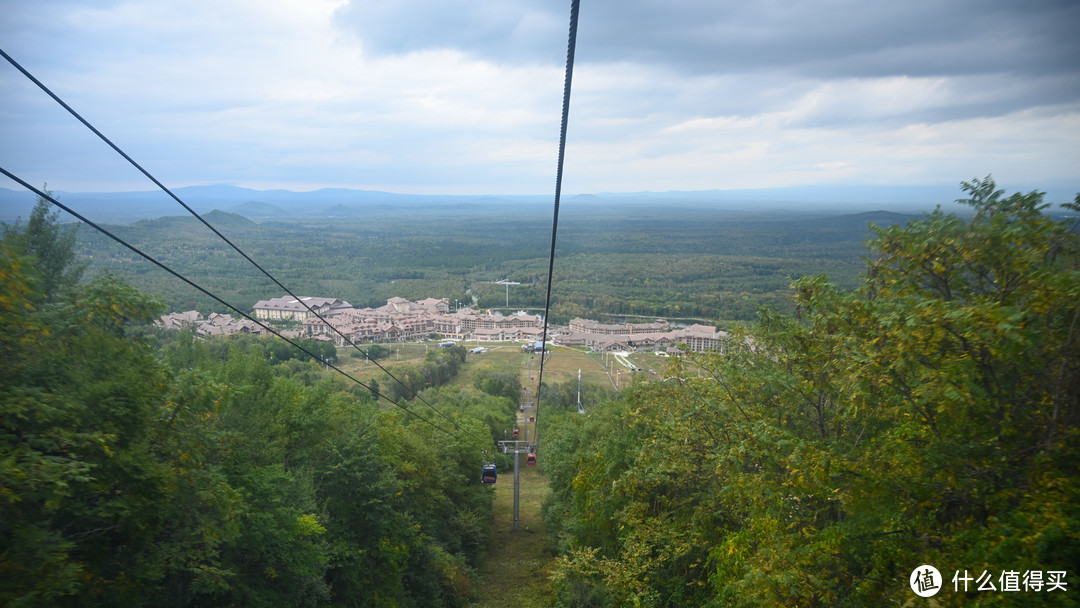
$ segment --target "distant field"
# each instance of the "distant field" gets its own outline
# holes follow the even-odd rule
[[[661,380],[668,359],[649,353],[635,353],[627,357],[641,368],[642,372],[633,372],[619,364],[610,356],[606,362],[603,354],[589,352],[585,349],[556,346],[549,346],[550,354],[544,365],[545,385],[577,381],[579,368],[583,384],[614,387],[615,377],[621,375],[620,384],[623,388],[635,375],[647,380]],[[481,346],[488,349],[485,353],[467,355],[465,363],[450,386],[472,386],[477,369],[490,368],[511,373],[521,373],[522,383],[529,383],[522,370],[530,370],[533,384],[537,379],[539,357],[521,352],[519,342],[483,343],[461,342],[467,349]],[[395,366],[419,365],[430,350],[439,348],[436,342],[383,345],[392,349],[392,354],[378,363],[392,372]],[[373,379],[383,385],[392,381],[374,363],[352,356],[353,348],[339,348],[338,352],[339,368],[366,383]],[[649,373],[650,368],[655,371],[655,375]]]
[[[490,349],[483,353],[467,355],[465,364],[451,385],[456,386],[472,386],[477,370],[489,367],[512,374],[519,373],[525,366],[528,355],[520,351],[520,344],[512,342],[500,343],[485,343],[463,342],[464,347],[471,349],[480,346]]]

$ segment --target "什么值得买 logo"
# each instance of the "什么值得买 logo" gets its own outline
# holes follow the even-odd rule
[[[940,591],[943,581],[940,572],[933,566],[923,564],[914,569],[909,578],[909,584],[913,592],[922,597],[930,597],[935,595]]]

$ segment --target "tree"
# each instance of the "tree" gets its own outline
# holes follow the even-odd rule
[[[475,388],[493,396],[502,396],[515,401],[520,398],[522,390],[519,374],[496,370],[490,366],[484,366],[475,373],[473,384]]]
[[[86,267],[85,263],[77,261],[75,247],[77,227],[62,227],[58,221],[60,210],[51,211],[53,205],[45,199],[39,196],[28,221],[25,225],[18,219],[13,226],[3,226],[3,239],[20,254],[33,256],[36,260],[35,265],[39,271],[40,288],[39,293],[46,300],[54,298],[60,291],[70,288],[78,283]],[[44,188],[46,195],[52,196],[52,192]]]
[[[626,404],[614,404],[595,422],[558,450],[546,450],[566,554],[556,571],[564,596],[597,585],[618,605],[866,605],[910,600],[906,579],[914,564],[929,563],[999,574],[1005,569],[1060,570],[1080,559],[1080,480],[1076,476],[1080,451],[1080,238],[1070,226],[1046,216],[1042,193],[1006,195],[988,178],[961,184],[975,215],[967,219],[939,210],[906,225],[877,229],[864,282],[856,291],[844,292],[820,276],[794,283],[794,316],[763,310],[758,324],[745,333],[735,332],[722,353],[697,354],[675,363],[671,375],[686,380],[639,386]],[[1052,596],[979,596],[972,590],[937,596],[941,602],[1055,602]]]
[[[390,348],[376,344],[369,344],[364,349],[367,354],[367,356],[370,360],[375,361],[386,358],[390,354],[391,350]]]
[[[312,363],[293,359],[297,349],[277,352],[264,340],[243,336],[227,340],[199,340],[193,333],[141,334],[131,329],[159,315],[161,304],[108,274],[60,291],[43,307],[36,258],[19,254],[0,240],[0,515],[0,604],[7,606],[323,606],[327,605],[460,606],[471,593],[467,574],[485,545],[492,493],[475,479],[482,446],[474,445],[491,416],[512,419],[512,403],[479,394],[430,397],[464,432],[458,437],[397,411],[380,411],[368,391],[349,392]],[[457,370],[465,353],[448,349],[425,362],[445,380]],[[330,344],[312,342],[311,348],[324,355],[335,352]]]
[[[124,335],[123,326],[129,320],[148,321],[158,310],[156,302],[105,276],[87,285],[58,292],[48,307],[33,307],[30,303],[41,297],[32,287],[45,283],[27,257],[19,258],[0,242],[1,314],[4,326],[0,341],[4,362],[0,376],[0,542],[0,602],[56,604],[78,594],[86,605],[95,605],[101,595],[110,594],[118,600],[135,597],[142,583],[154,579],[161,563],[153,541],[170,509],[170,468],[150,452],[148,445],[155,433],[154,414],[164,387],[163,376],[145,345]]]

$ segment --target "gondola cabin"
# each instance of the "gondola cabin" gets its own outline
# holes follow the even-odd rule
[[[519,437],[519,430],[516,428],[514,428],[512,434],[512,438],[516,439],[517,438]]]
[[[496,483],[497,477],[496,465],[493,463],[483,465],[481,481],[485,484],[492,484]]]
[[[529,466],[535,466],[537,462],[536,455],[533,453],[529,453],[527,456],[526,460],[526,464]]]

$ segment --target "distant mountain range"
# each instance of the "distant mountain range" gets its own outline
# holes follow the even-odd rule
[[[200,214],[218,209],[257,220],[296,217],[357,217],[408,213],[465,214],[474,209],[490,211],[496,205],[513,212],[549,215],[553,197],[546,195],[417,195],[333,188],[304,192],[281,190],[259,190],[223,185],[179,187],[173,193]],[[803,210],[814,208],[844,213],[881,209],[902,212],[928,211],[938,204],[948,208],[961,193],[958,186],[821,186],[728,190],[581,194],[563,197],[562,209],[613,207],[653,207],[660,204],[687,207],[703,206],[732,211],[758,211],[789,208]],[[58,199],[94,220],[106,223],[129,223],[137,220],[187,214],[183,208],[162,191],[91,193],[56,192]],[[8,222],[27,217],[36,200],[33,193],[0,188],[0,221]],[[1061,188],[1047,195],[1050,202],[1070,201],[1078,189]],[[1026,191],[1033,188],[1013,188],[1006,191]]]
[[[492,205],[546,200],[546,197],[515,196],[506,197],[409,195],[384,192],[333,188],[306,192],[279,190],[257,190],[232,186],[194,186],[174,189],[173,193],[200,214],[217,209],[256,219],[292,217],[352,217],[375,213],[393,213],[424,208],[448,209],[465,204]],[[57,199],[93,220],[108,223],[129,223],[137,220],[187,214],[186,210],[163,191],[96,193],[59,192],[53,192]],[[10,222],[19,217],[27,217],[37,199],[33,193],[0,188],[0,221]]]

